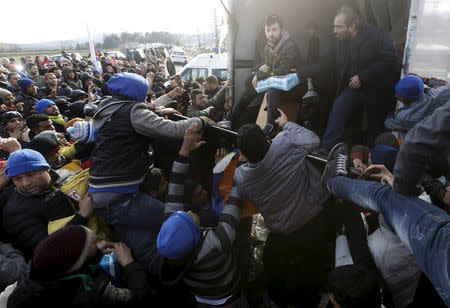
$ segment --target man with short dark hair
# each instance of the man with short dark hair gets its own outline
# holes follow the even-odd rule
[[[352,308],[356,307],[373,308],[380,308],[382,301],[382,295],[375,276],[374,278],[369,272],[359,265],[353,264],[351,265],[339,266],[331,271],[328,276],[328,293],[331,301],[335,308]]]
[[[221,87],[219,86],[219,82],[216,76],[212,75],[206,78],[205,84],[205,88],[204,92],[207,97],[207,99],[211,99],[212,98],[220,91]]]
[[[32,64],[32,66],[31,64],[28,72],[27,72],[30,79],[34,81],[39,88],[42,87],[46,86],[46,82],[44,76],[40,75],[38,66],[36,64]]]
[[[72,89],[65,83],[60,83],[57,77],[54,73],[50,73],[50,72],[45,74],[45,79],[47,83],[47,85],[39,90],[38,95],[41,98],[45,98],[54,99],[61,96],[65,97],[69,97],[72,91]]]
[[[30,130],[29,134],[29,138],[31,139],[35,136],[44,131],[55,131],[55,127],[54,127],[52,122],[46,115],[40,114],[33,114],[26,119],[26,124],[27,126]]]
[[[247,158],[249,162],[237,168],[234,177],[234,181],[242,198],[253,202],[258,205],[267,227],[271,231],[266,243],[264,255],[264,264],[268,279],[269,297],[279,305],[297,304],[303,307],[313,307],[320,298],[320,290],[324,287],[329,267],[333,263],[333,244],[335,240],[335,228],[334,205],[330,200],[330,195],[321,187],[319,170],[307,159],[307,155],[318,147],[320,140],[313,132],[292,122],[288,122],[285,114],[279,109],[282,116],[275,121],[283,130],[271,142],[257,124],[246,124],[238,131],[237,144],[241,154]]]
[[[395,72],[398,61],[395,49],[391,40],[386,32],[372,25],[362,25],[359,16],[351,6],[343,6],[338,11],[334,21],[334,32],[337,38],[336,47],[336,76],[339,96],[335,99],[322,142],[321,154],[327,154],[335,144],[343,140],[345,130],[352,116],[366,109],[368,116],[367,144],[371,145],[376,137],[383,131],[385,118],[394,106],[393,93],[395,82]]]
[[[265,18],[264,27],[267,43],[264,52],[264,64],[253,69],[251,76],[253,76],[252,83],[253,88],[256,88],[258,82],[272,76],[282,76],[293,72],[300,60],[300,52],[296,44],[288,32],[284,27],[283,22],[279,16],[275,15],[270,15]],[[296,86],[289,91],[283,91],[275,89],[269,89],[267,93],[267,122],[263,130],[267,135],[271,135],[274,131],[275,125],[275,121],[278,116],[277,108],[280,107],[282,100],[290,99],[299,100],[304,96],[307,90],[307,85],[305,81],[301,81],[299,85]],[[256,95],[255,93],[249,100],[239,102],[233,112],[235,117],[239,116],[237,113],[244,111],[247,106]]]
[[[192,90],[190,97],[191,99],[191,105],[188,107],[186,115],[189,117],[196,117],[203,116],[210,117],[210,116],[215,108],[220,108],[225,102],[225,96],[227,87],[231,87],[230,82],[227,82],[227,85],[220,90],[212,99],[208,99],[202,90],[196,89]]]
[[[17,99],[20,95],[21,89],[18,83],[18,82],[21,78],[21,76],[16,72],[12,72],[7,75],[7,81],[9,84],[8,88],[7,88],[16,98]]]

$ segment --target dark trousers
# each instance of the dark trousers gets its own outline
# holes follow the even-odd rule
[[[279,108],[284,101],[289,100],[294,100],[298,103],[301,103],[302,98],[306,93],[308,89],[307,82],[304,80],[302,80],[301,83],[296,86],[289,91],[285,91],[276,89],[269,89],[267,93],[267,123],[271,125],[275,126],[275,121],[280,115],[277,109]]]
[[[332,201],[328,201],[325,209],[304,226],[289,234],[270,233],[266,242],[263,259],[265,270],[269,295],[276,304],[284,308],[293,303],[299,307],[316,307],[320,299],[326,283],[328,271],[334,267],[335,231],[336,231],[335,206]]]
[[[346,126],[349,126],[351,117],[356,113],[365,110],[367,111],[368,119],[367,145],[371,146],[377,135],[383,132],[384,128],[384,120],[393,107],[393,103],[391,99],[387,94],[381,93],[369,93],[366,90],[346,88],[341,93],[334,101],[329,118],[327,127],[323,137],[322,146],[329,150],[335,145],[343,140]]]

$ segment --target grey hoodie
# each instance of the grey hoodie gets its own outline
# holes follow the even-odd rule
[[[320,140],[313,132],[292,122],[284,124],[284,129],[273,141],[263,160],[254,164],[247,163],[237,168],[234,178],[236,186],[238,187],[241,198],[250,200],[259,206],[266,225],[270,231],[280,233],[289,233],[296,230],[304,225],[323,210],[322,204],[331,196],[321,185],[321,172],[306,159],[307,154],[318,147]]]

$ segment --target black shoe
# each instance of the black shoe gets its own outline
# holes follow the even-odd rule
[[[349,176],[349,168],[348,149],[347,145],[343,143],[339,143],[333,147],[329,154],[326,166],[324,172],[322,176],[322,185],[331,191],[328,185],[329,180],[334,177],[339,176]]]
[[[311,154],[315,156],[326,157],[328,157],[330,152],[331,151],[329,151],[325,148],[322,147],[312,152]]]

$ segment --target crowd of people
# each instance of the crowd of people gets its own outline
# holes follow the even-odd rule
[[[410,74],[400,79],[398,54],[386,32],[373,25],[363,24],[353,7],[342,6],[334,18],[335,40],[325,35],[314,22],[307,25],[308,54],[303,56],[278,15],[267,16],[264,22],[265,44],[258,44],[261,62],[250,73],[243,96],[231,103],[232,81],[220,81],[215,75],[188,82],[176,74],[175,66],[163,52],[146,52],[146,58],[129,54],[124,59],[100,52],[101,71],[89,59],[63,53],[60,61],[27,57],[17,66],[14,59],[3,58],[0,70],[0,119],[2,126],[0,145],[0,307],[322,307],[348,308],[361,307],[445,307],[450,304],[450,86],[443,80]],[[217,149],[214,169],[204,174],[204,165],[213,158],[207,149],[214,134],[203,134],[218,125],[236,137],[233,148]],[[295,71],[300,83],[289,91],[269,89],[267,95],[256,92],[257,83],[271,76],[281,76]],[[250,103],[255,99],[260,103],[267,98],[267,123],[262,127],[255,124],[256,114]],[[292,100],[303,105],[298,119],[289,118],[280,106]],[[261,260],[255,253],[261,241],[254,239],[255,227],[267,231]],[[312,84],[320,99],[308,100]],[[311,157],[327,160],[325,166]],[[259,261],[263,267],[253,271]]]

